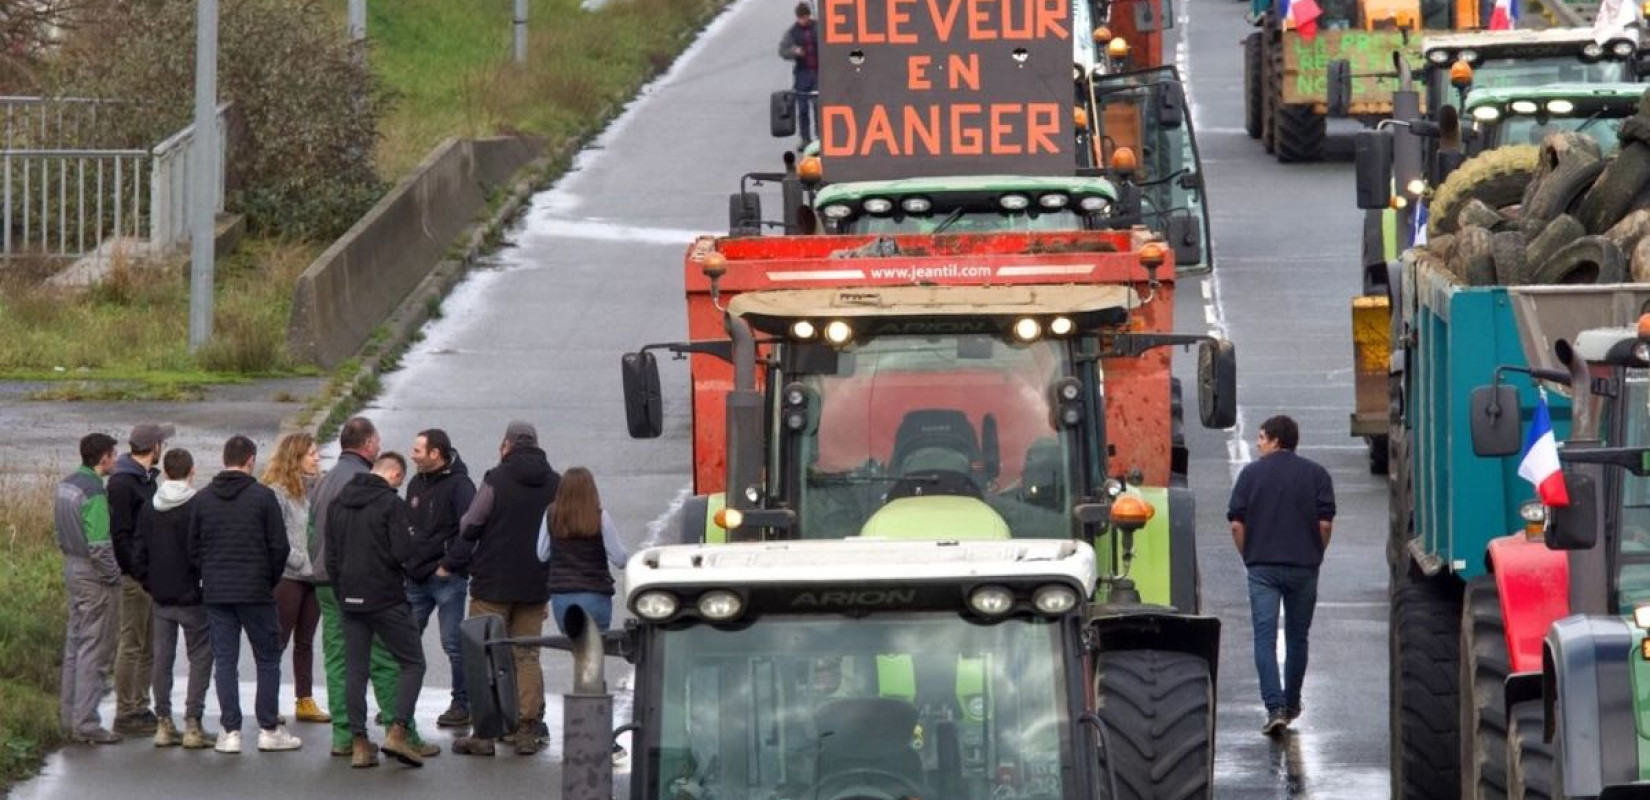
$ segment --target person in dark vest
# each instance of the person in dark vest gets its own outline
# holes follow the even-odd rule
[[[549,596],[547,565],[537,557],[538,532],[549,505],[558,491],[560,479],[541,448],[534,426],[518,421],[509,423],[500,450],[501,462],[484,476],[483,482],[460,524],[460,545],[450,549],[445,562],[453,572],[466,571],[471,575],[469,618],[492,614],[502,617],[511,637],[542,636]],[[516,647],[514,653],[520,720],[518,729],[510,736],[518,754],[533,755],[546,745],[549,733],[543,721],[545,701],[538,647]],[[454,742],[454,752],[467,755],[494,755],[494,740],[484,737],[465,737]]]
[[[571,609],[578,609],[604,633],[610,628],[615,584],[610,566],[622,569],[627,556],[610,515],[602,508],[598,491],[591,472],[582,466],[569,469],[562,478],[555,500],[547,514],[548,578],[552,616],[563,635],[574,636],[579,632],[570,628],[568,616]]]
[[[1281,734],[1302,712],[1301,694],[1307,666],[1308,634],[1315,608],[1319,570],[1331,536],[1336,507],[1331,476],[1321,465],[1295,454],[1300,432],[1294,419],[1279,415],[1262,422],[1257,440],[1261,458],[1244,467],[1233,486],[1228,513],[1233,539],[1247,570],[1253,629],[1254,655],[1266,715],[1263,732],[1269,735]],[[1283,611],[1286,652],[1284,675],[1280,682],[1277,653],[1279,606]]]
[[[777,49],[781,58],[793,62],[793,90],[797,121],[797,130],[800,137],[799,153],[813,140],[812,120],[817,115],[819,62],[818,36],[809,2],[800,2],[795,8],[796,22],[786,30]]]

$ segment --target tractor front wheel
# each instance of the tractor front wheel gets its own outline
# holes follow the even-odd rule
[[[1101,783],[1099,795],[1106,800],[1195,800],[1213,797],[1213,688],[1210,666],[1204,659],[1184,653],[1153,650],[1122,650],[1098,655],[1095,678],[1099,720]]]

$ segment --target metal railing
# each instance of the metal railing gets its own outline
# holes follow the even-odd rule
[[[96,115],[116,112],[117,101],[0,97],[4,126],[0,150],[0,258],[20,256],[81,257],[120,240],[144,254],[158,254],[187,238],[189,231],[189,175],[192,168],[193,124],[150,149],[90,147],[82,139],[96,129]],[[215,170],[212,201],[215,211],[222,211],[227,109],[227,103],[217,108],[218,152],[209,168]]]

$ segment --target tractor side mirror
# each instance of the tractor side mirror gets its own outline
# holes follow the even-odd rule
[[[1351,62],[1344,59],[1336,59],[1329,62],[1327,69],[1327,114],[1333,117],[1344,117],[1350,114],[1351,100],[1353,89]]]
[[[1517,454],[1522,446],[1520,409],[1518,392],[1514,386],[1502,383],[1477,387],[1470,397],[1470,421],[1471,437],[1474,454],[1480,457],[1496,458]]]
[[[1183,127],[1185,116],[1185,104],[1182,87],[1177,81],[1157,84],[1154,89],[1155,104],[1158,124],[1161,129],[1174,130]]]
[[[762,215],[760,194],[754,192],[740,192],[729,195],[729,234],[734,237],[747,236],[757,236],[761,234],[761,223]]]
[[[621,359],[621,369],[627,425],[632,438],[658,438],[662,433],[662,399],[657,362],[651,352],[642,351],[635,353],[625,353]]]
[[[795,96],[791,90],[780,90],[770,94],[770,134],[776,138],[787,138],[796,135]]]
[[[1550,550],[1590,550],[1597,543],[1599,522],[1599,507],[1595,481],[1591,476],[1580,471],[1564,470],[1564,478],[1569,498],[1568,506],[1548,508],[1549,517],[1545,534],[1545,543]]]
[[[1388,208],[1391,202],[1393,155],[1393,140],[1390,132],[1382,130],[1364,130],[1354,134],[1354,149],[1357,203],[1359,208],[1367,210]]]
[[[1236,421],[1237,399],[1237,385],[1235,349],[1232,343],[1226,340],[1207,340],[1200,344],[1198,362],[1199,394],[1199,409],[1202,424],[1207,428],[1218,429],[1230,428]]]
[[[1198,264],[1204,261],[1204,257],[1201,240],[1202,220],[1188,213],[1172,215],[1168,220],[1166,235],[1169,243],[1174,250],[1174,264]]]
[[[502,617],[495,615],[481,615],[461,622],[461,642],[465,671],[463,678],[469,696],[474,737],[497,738],[518,727],[519,720],[513,647],[507,644],[495,645],[489,642],[508,638],[508,630]]]

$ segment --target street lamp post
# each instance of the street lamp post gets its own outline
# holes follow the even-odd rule
[[[517,64],[525,64],[527,59],[527,34],[528,0],[514,0],[514,59]]]
[[[191,270],[191,286],[189,328],[189,349],[195,353],[211,338],[213,322],[216,193],[218,161],[217,154],[216,98],[218,10],[218,0],[197,0],[197,41],[194,133],[190,174]]]

